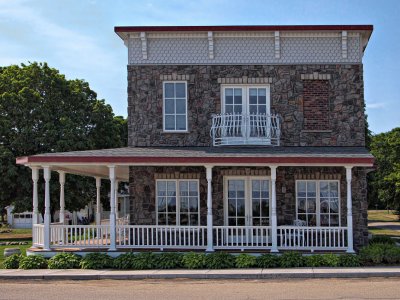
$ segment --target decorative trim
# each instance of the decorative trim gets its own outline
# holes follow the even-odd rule
[[[154,175],[154,179],[200,179],[200,174],[198,173],[186,173],[175,172],[171,173],[155,173]]]
[[[190,75],[181,74],[173,73],[171,74],[161,74],[160,76],[160,80],[163,81],[175,81],[173,80],[180,81],[188,81],[190,77]]]
[[[240,78],[218,78],[218,83],[223,84],[271,84],[272,82],[272,77],[265,77],[255,78],[244,76]]]
[[[280,58],[280,33],[279,31],[275,31],[274,35],[275,51],[275,58]]]
[[[340,32],[281,32],[280,36],[283,38],[330,38],[340,38],[341,34]]]
[[[214,32],[215,39],[216,38],[241,38],[239,37],[248,38],[272,38],[274,37],[274,33],[272,32]]]
[[[331,74],[323,74],[316,72],[312,72],[314,73],[306,74],[301,74],[301,80],[330,80],[331,78]]]
[[[209,57],[210,59],[214,59],[214,49],[213,32],[211,31],[209,32],[208,33],[208,45]]]
[[[196,32],[191,33],[169,32],[165,32],[163,33],[149,33],[148,36],[149,39],[159,39],[178,38],[207,38],[207,34],[203,33],[194,33]]]
[[[145,32],[141,32],[140,35],[140,37],[142,45],[142,57],[145,61],[147,58],[147,41],[146,34]]]
[[[246,168],[242,169],[233,169],[221,170],[221,175],[226,176],[270,176],[270,169],[259,169],[257,170],[249,168]]]
[[[347,53],[348,49],[347,44],[347,40],[348,34],[347,36],[347,31],[342,31],[341,39],[342,45],[342,58],[347,58]]]
[[[298,173],[294,175],[295,179],[298,180],[340,180],[341,178],[341,174],[322,174],[319,172],[315,172],[317,173],[309,174],[300,174]]]

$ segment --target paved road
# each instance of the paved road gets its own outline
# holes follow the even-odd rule
[[[399,230],[400,232],[400,222],[369,222],[368,225],[368,227],[373,228],[379,228],[393,230]]]
[[[400,278],[369,278],[367,279],[316,279],[286,280],[170,280],[113,281],[109,280],[85,281],[0,281],[0,299],[11,299],[16,300],[29,299],[54,300],[73,299],[77,300],[106,299],[116,300],[135,299],[161,299],[165,300],[192,299],[216,299],[220,300],[227,299],[231,300],[240,299],[370,299],[400,299]]]

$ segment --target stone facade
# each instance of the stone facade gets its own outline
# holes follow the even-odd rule
[[[201,225],[206,225],[207,209],[206,205],[207,191],[207,184],[204,167],[130,167],[131,220],[132,224],[143,225],[156,224],[155,187],[156,178],[162,175],[168,179],[191,178],[196,178],[200,180],[200,219]],[[278,225],[291,225],[296,216],[295,179],[340,179],[340,196],[341,226],[347,226],[346,188],[345,169],[340,167],[335,168],[303,167],[278,167],[277,172],[277,207]],[[366,176],[364,168],[354,168],[352,184],[354,245],[357,250],[368,242],[367,218]],[[224,176],[270,176],[269,168],[255,167],[214,167],[213,172],[213,225],[224,225],[223,182]]]
[[[267,80],[271,88],[271,112],[280,114],[282,118],[282,127],[281,146],[364,146],[364,108],[362,64],[342,64],[340,65],[159,65],[146,66],[128,65],[128,84],[129,146],[208,146],[212,144],[210,133],[212,115],[221,112],[221,83],[223,78],[237,78],[241,80],[248,78]],[[166,77],[173,79],[178,77],[187,79],[188,85],[188,133],[163,133],[162,105],[163,101],[162,79]],[[317,129],[310,130],[305,124],[304,88],[310,80],[310,74],[318,74],[316,78],[326,80],[328,87],[327,112],[327,120],[323,130]]]

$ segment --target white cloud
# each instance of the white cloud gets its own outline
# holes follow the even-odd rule
[[[368,109],[381,109],[386,107],[386,103],[384,102],[377,102],[373,103],[366,103],[367,110]]]

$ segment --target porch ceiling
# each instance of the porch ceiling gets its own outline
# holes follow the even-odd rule
[[[132,147],[97,150],[49,153],[17,158],[17,164],[33,167],[49,166],[54,170],[58,170],[73,174],[108,178],[108,166],[116,165],[116,175],[118,180],[129,180],[129,166],[146,166],[150,165],[167,166],[202,166],[206,165],[221,166],[340,166],[346,165],[368,167],[373,166],[374,158],[364,147],[251,147]]]

